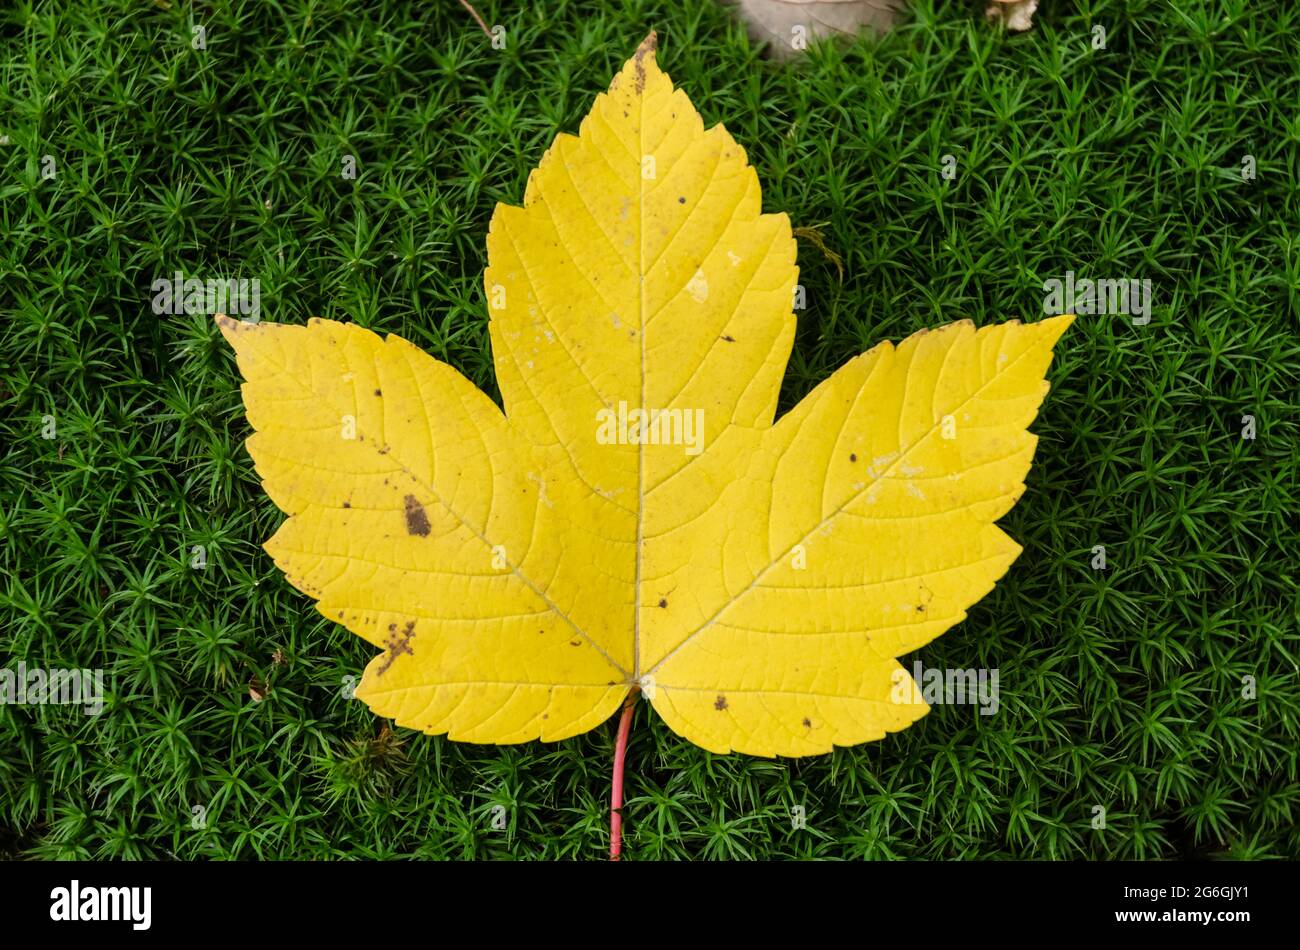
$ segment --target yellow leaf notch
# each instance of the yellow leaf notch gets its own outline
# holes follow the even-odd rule
[[[380,716],[456,740],[502,743],[566,738],[602,723],[638,688],[676,732],[711,751],[807,756],[902,730],[926,711],[898,659],[959,622],[1007,569],[1020,550],[994,523],[1019,499],[1036,443],[1027,428],[1044,396],[1052,347],[1071,317],[976,328],[968,320],[878,346],[844,365],[779,421],[773,415],[794,332],[795,247],[786,215],[762,214],[758,181],[741,148],[720,125],[706,129],[693,105],[657,66],[652,34],[597,100],[575,136],[559,135],[529,179],[521,207],[498,205],[490,227],[485,282],[493,355],[505,413],[458,373],[397,337],[320,319],[301,327],[217,320],[237,353],[252,436],[247,445],[268,494],[289,517],[265,547],[291,583],[316,599],[319,610],[379,647],[356,693]]]

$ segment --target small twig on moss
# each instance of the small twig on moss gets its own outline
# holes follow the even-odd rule
[[[492,37],[491,31],[481,16],[473,6],[466,0],[460,0],[461,5],[470,13],[488,38]]]
[[[827,246],[821,234],[819,227],[797,227],[792,230],[792,236],[796,238],[804,238],[814,245],[836,268],[841,282],[843,281],[844,272],[842,258]]]

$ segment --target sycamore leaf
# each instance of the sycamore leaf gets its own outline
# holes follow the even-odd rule
[[[499,743],[562,739],[594,728],[638,687],[675,732],[712,751],[806,756],[902,730],[928,710],[897,658],[958,623],[1007,569],[1021,548],[993,524],[1018,500],[1037,440],[1026,430],[1048,388],[1044,374],[1069,317],[977,329],[967,320],[880,346],[848,362],[775,423],[778,393],[794,335],[795,244],[785,214],[761,214],[759,185],[742,149],[720,125],[706,130],[690,101],[656,65],[652,35],[595,102],[577,136],[559,135],[528,180],[523,207],[498,205],[490,226],[485,281],[494,362],[505,412],[455,370],[395,336],[321,319],[302,327],[217,319],[237,353],[252,436],[246,443],[269,496],[289,517],[265,546],[291,584],[318,600],[318,610],[380,648],[355,692],[380,716],[456,740]]]

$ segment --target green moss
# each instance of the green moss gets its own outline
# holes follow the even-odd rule
[[[1002,524],[1026,549],[1003,582],[957,627],[904,662],[1000,669],[1001,710],[939,705],[918,726],[886,741],[797,762],[710,756],[638,709],[629,759],[627,853],[634,857],[1300,857],[1296,588],[1300,274],[1300,9],[1283,3],[1087,2],[1047,8],[1030,34],[1009,36],[984,24],[975,5],[921,3],[889,37],[817,49],[790,67],[763,62],[721,8],[708,0],[629,2],[620,13],[574,2],[480,3],[486,22],[507,27],[507,50],[494,50],[460,5],[244,2],[215,4],[202,50],[192,50],[188,4],[18,4],[0,20],[0,300],[0,661],[104,669],[109,705],[98,718],[63,706],[0,706],[0,854],[13,857],[600,857],[605,847],[613,724],[560,744],[481,748],[388,729],[344,691],[373,651],[288,587],[259,546],[280,522],[240,443],[247,435],[232,356],[206,317],[153,314],[151,281],[173,274],[260,279],[262,318],[289,323],[329,316],[404,335],[495,393],[481,286],[486,228],[495,201],[520,202],[528,173],[557,132],[572,130],[651,25],[660,30],[661,62],[710,122],[723,121],[750,154],[770,209],[819,234],[799,240],[807,302],[781,402],[785,408],[857,351],[953,319],[1038,319],[1048,278],[1149,278],[1154,299],[1149,325],[1118,315],[1081,317],[1060,344],[1026,495]],[[1094,545],[1107,547],[1107,570],[1091,568]],[[358,178],[341,177],[343,155],[356,156]],[[194,545],[207,549],[207,569],[190,568]],[[1255,416],[1258,437],[1242,439],[1242,416]],[[1106,49],[1092,49],[1093,25],[1105,26]]]

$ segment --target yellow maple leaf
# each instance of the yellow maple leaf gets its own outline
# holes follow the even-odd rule
[[[691,102],[657,66],[652,35],[595,102],[577,136],[559,135],[529,179],[523,207],[497,206],[488,235],[490,336],[505,413],[458,372],[395,336],[323,319],[296,326],[217,320],[237,353],[252,436],[246,443],[269,496],[289,517],[265,547],[293,585],[318,600],[318,610],[381,648],[355,692],[380,716],[454,740],[500,743],[562,739],[594,728],[639,689],[675,732],[710,751],[799,756],[881,738],[927,712],[898,658],[955,625],[1004,573],[1021,548],[993,524],[1019,499],[1037,439],[1026,430],[1045,394],[1053,344],[1072,317],[977,328],[964,320],[855,357],[775,423],[778,391],[794,338],[795,243],[785,214],[761,214],[759,185],[742,149],[721,125],[706,130]]]

